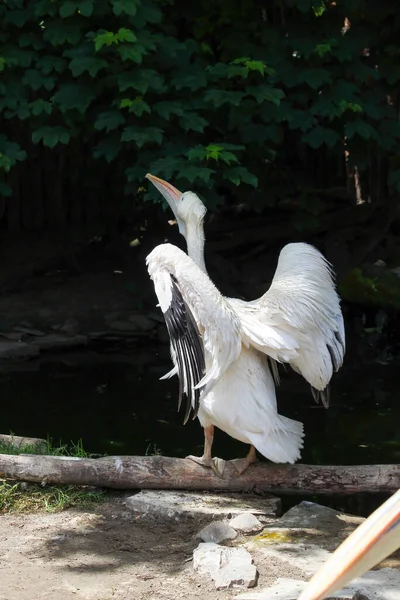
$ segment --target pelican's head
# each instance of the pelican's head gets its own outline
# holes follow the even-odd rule
[[[201,223],[206,212],[206,208],[201,200],[194,192],[188,191],[183,193],[166,181],[148,173],[146,176],[160,192],[168,203],[173,212],[178,225],[179,232],[187,239],[187,225],[190,224],[196,225]]]

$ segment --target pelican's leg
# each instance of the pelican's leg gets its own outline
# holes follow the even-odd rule
[[[245,458],[241,459],[235,459],[231,461],[234,465],[240,475],[244,473],[249,466],[249,465],[253,463],[258,462],[258,459],[256,455],[256,451],[255,447],[251,444],[248,454]]]
[[[214,434],[214,426],[212,425],[204,428],[204,435],[205,439],[204,444],[204,449],[203,456],[199,457],[192,455],[187,456],[186,458],[191,460],[196,463],[205,467],[211,468],[214,472],[214,473],[220,477],[222,477],[225,466],[225,461],[222,459],[216,457],[212,458],[212,449]]]

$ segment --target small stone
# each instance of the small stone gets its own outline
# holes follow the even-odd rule
[[[223,541],[227,539],[234,539],[237,535],[237,533],[231,526],[224,522],[220,521],[215,521],[207,525],[195,536],[205,542],[212,542],[218,544]]]
[[[62,332],[73,335],[78,334],[81,330],[81,326],[79,322],[76,318],[70,317],[72,318],[67,319],[63,325],[62,324],[61,330]]]
[[[43,350],[47,350],[64,349],[77,347],[87,345],[87,337],[82,335],[68,336],[63,335],[59,334],[49,334],[42,337],[37,338],[32,342],[32,346],[36,346]]]
[[[252,558],[249,552],[244,548],[233,548],[223,547],[213,543],[201,543],[195,550],[193,554],[193,566],[194,570],[200,573],[209,575],[214,581],[217,589],[225,589],[238,586],[251,587],[255,585],[257,578],[257,569],[252,563]]]
[[[254,587],[256,583],[258,574],[256,568],[252,563],[252,558],[249,552],[244,547],[238,548],[224,548],[222,556],[222,565],[217,573],[215,580],[215,585],[217,589],[226,589],[241,586],[249,588]]]
[[[22,342],[15,341],[4,339],[0,339],[0,359],[16,359],[14,358],[23,359],[32,358],[38,356],[39,352],[40,352],[39,348],[33,345]]]
[[[252,513],[246,512],[247,513],[242,513],[232,519],[229,523],[230,526],[236,530],[241,532],[248,533],[260,531],[263,527],[263,525]]]
[[[193,567],[196,572],[203,575],[210,575],[212,579],[215,579],[221,563],[221,557],[223,548],[217,544],[213,543],[202,543],[193,551]]]

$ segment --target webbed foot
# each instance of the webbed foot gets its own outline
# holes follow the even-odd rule
[[[216,457],[212,458],[208,458],[203,456],[199,457],[192,455],[185,457],[191,460],[196,463],[207,468],[211,468],[218,477],[222,477],[225,467],[226,461],[220,458]]]
[[[254,446],[251,446],[250,450],[248,454],[245,458],[234,459],[230,461],[234,466],[238,472],[239,476],[243,474],[251,464],[258,462],[258,460]]]

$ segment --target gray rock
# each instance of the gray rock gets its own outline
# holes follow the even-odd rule
[[[233,539],[237,536],[237,532],[231,526],[224,522],[220,521],[215,521],[207,525],[195,536],[205,542],[212,542],[218,544],[223,541],[227,539]]]
[[[400,582],[400,569],[384,568],[383,569],[371,571],[359,578],[355,580],[342,589],[329,596],[328,600],[335,598],[343,600],[357,600],[357,598],[362,597],[372,600],[398,600],[399,596]],[[239,600],[294,600],[305,587],[306,582],[287,578],[279,578],[273,585],[256,592],[248,592],[234,596]]]
[[[21,326],[16,326],[18,327],[14,327],[14,331],[32,336],[39,337],[45,336],[45,333],[37,329]]]
[[[193,554],[193,566],[194,570],[200,573],[209,575],[214,581],[217,589],[224,589],[241,586],[246,587],[253,587],[257,579],[257,569],[252,563],[252,558],[249,552],[244,548],[234,548],[222,547],[213,543],[201,543]]]
[[[0,333],[0,336],[10,340],[19,342],[23,340],[24,334],[20,332],[12,332],[8,333]]]
[[[263,522],[269,522],[279,514],[281,503],[280,499],[272,496],[266,497],[261,497],[237,494],[216,494],[170,491],[142,490],[141,492],[126,499],[126,506],[137,512],[151,514],[155,516],[172,518],[178,520],[189,517],[208,517],[212,519],[230,518],[247,511],[253,513]]]
[[[149,331],[155,328],[156,324],[154,320],[142,314],[132,314],[129,316],[129,320],[135,327],[135,329],[142,331]]]
[[[229,523],[231,527],[238,531],[246,533],[254,532],[259,531],[263,528],[263,524],[253,514],[249,512],[245,512],[238,515],[232,519],[231,519]]]
[[[277,564],[281,564],[282,573],[285,573],[289,567],[299,569],[305,577],[309,577],[315,573],[317,569],[321,567],[330,556],[330,552],[314,544],[301,542],[294,538],[293,541],[287,543],[283,542],[277,542],[266,545],[259,549],[262,554],[267,560],[269,559]],[[249,545],[250,550],[256,546]]]
[[[24,320],[19,322],[19,325],[26,328],[34,328],[34,325],[29,321]]]
[[[80,333],[81,329],[81,326],[79,322],[76,318],[70,317],[72,318],[67,319],[60,329],[63,333],[68,333],[66,334],[74,335]]]
[[[0,339],[0,359],[24,359],[31,358],[35,357],[39,355],[40,349],[30,344],[27,344],[23,342],[14,341],[6,339]]]
[[[129,321],[125,321],[120,320],[116,321],[113,321],[109,324],[111,329],[118,331],[125,332],[133,332],[137,331],[137,328],[135,324]]]
[[[32,343],[32,346],[36,346],[43,350],[67,349],[82,346],[87,345],[87,337],[82,335],[69,336],[65,335],[57,334],[48,334],[43,337],[35,338]]]
[[[292,600],[296,599],[306,586],[306,582],[289,578],[280,578],[271,586],[255,592],[248,592],[234,596],[239,600]],[[341,591],[334,594],[334,596],[330,596],[329,599],[334,598],[345,600],[356,600],[359,590],[353,587],[348,587]]]
[[[319,528],[330,527],[333,523],[337,523],[340,519],[342,513],[328,507],[320,505],[316,503],[308,501],[303,501],[287,511],[279,520],[276,526],[287,528],[299,528],[304,529],[311,528],[315,528],[317,522]],[[359,519],[360,523],[363,519]]]

